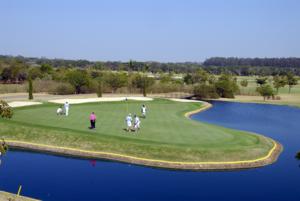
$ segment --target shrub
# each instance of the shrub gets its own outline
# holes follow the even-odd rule
[[[194,93],[197,98],[202,99],[215,98],[213,99],[218,98],[220,97],[218,95],[216,89],[214,85],[201,84],[194,86]]]
[[[270,99],[272,97],[273,99],[274,95],[274,91],[270,85],[268,84],[264,84],[266,85],[262,85],[260,86],[256,88],[258,89],[256,89],[258,93],[262,96],[263,96],[264,101],[267,99],[265,98]]]
[[[247,87],[248,86],[248,82],[247,79],[243,79],[240,83],[241,86],[243,87]]]
[[[12,118],[13,114],[13,111],[11,107],[10,107],[6,101],[2,100],[0,100],[0,116],[3,118]]]
[[[221,97],[226,98],[234,98],[235,92],[236,94],[239,90],[239,88],[238,86],[235,78],[230,75],[226,74],[222,74],[224,75],[221,75],[215,85],[217,94]]]

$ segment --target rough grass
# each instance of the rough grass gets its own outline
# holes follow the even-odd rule
[[[45,104],[41,106],[34,106],[15,109],[15,115],[13,119],[0,121],[1,137],[9,139],[15,139],[46,144],[74,147],[88,150],[107,151],[117,153],[129,154],[133,156],[178,161],[222,161],[243,160],[252,159],[266,155],[272,146],[272,142],[268,139],[261,136],[254,135],[241,131],[234,130],[199,122],[184,117],[185,112],[197,109],[202,105],[199,103],[182,103],[164,100],[157,100],[146,103],[148,110],[147,119],[142,119],[141,130],[138,134],[130,133],[124,131],[125,125],[124,119],[127,113],[127,106],[126,102],[103,103],[95,103],[75,105],[71,105],[70,112],[70,116],[57,116],[55,112],[58,105],[50,104]],[[128,101],[128,112],[139,114],[141,102],[133,101]],[[88,130],[89,123],[88,117],[91,112],[95,112],[97,116],[96,130]]]

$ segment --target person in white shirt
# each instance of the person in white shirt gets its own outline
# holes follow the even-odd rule
[[[58,116],[59,115],[62,115],[63,113],[62,107],[59,107],[56,112]]]
[[[136,131],[137,132],[140,128],[140,124],[141,122],[138,116],[136,115],[134,115],[134,131]]]
[[[132,125],[132,119],[131,114],[128,114],[126,117],[125,122],[126,120],[127,130],[127,131],[131,131]]]
[[[145,105],[142,105],[141,109],[142,117],[145,118],[146,118],[146,110],[147,110]]]
[[[67,102],[65,102],[64,107],[65,111],[65,115],[68,116],[69,112],[69,103]]]

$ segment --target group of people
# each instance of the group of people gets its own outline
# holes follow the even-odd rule
[[[133,119],[131,113],[130,113],[126,116],[125,120],[126,124],[126,131],[135,131],[137,132],[140,128],[141,121],[138,115],[134,114]],[[56,112],[58,116],[59,115],[63,115],[67,116],[69,115],[69,111],[70,105],[68,102],[65,102],[63,108],[62,106],[58,108]],[[93,112],[92,112],[89,117],[90,123],[90,129],[95,129],[96,127],[96,114]],[[142,118],[146,118],[146,111],[147,109],[145,105],[142,105],[141,110]]]
[[[70,106],[68,102],[65,102],[63,107],[61,106],[57,109],[56,113],[58,114],[56,115],[63,115],[68,116],[69,114],[69,106]]]
[[[135,131],[137,132],[140,128],[140,126],[141,122],[139,117],[135,114],[133,119],[131,113],[130,113],[126,116],[125,120],[127,127],[126,129],[128,133],[130,131]],[[141,109],[142,117],[145,118],[146,118],[146,106],[144,105],[143,104]]]

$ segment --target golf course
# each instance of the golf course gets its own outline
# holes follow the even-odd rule
[[[49,102],[38,105],[14,108],[14,115],[12,119],[0,119],[1,135],[12,147],[81,157],[105,159],[150,166],[168,168],[201,170],[202,169],[231,169],[257,167],[269,164],[276,160],[281,150],[281,145],[269,138],[256,134],[226,128],[192,120],[188,117],[196,112],[209,108],[210,104],[203,102],[180,102],[164,99],[155,99],[151,101],[137,101],[133,100],[123,101],[70,104],[69,116],[57,115],[55,110],[61,105]],[[142,104],[147,105],[147,118],[141,118],[141,129],[137,132],[126,132],[125,118],[128,113],[141,115],[140,109]],[[89,129],[89,115],[92,111],[97,115],[96,129]]]

